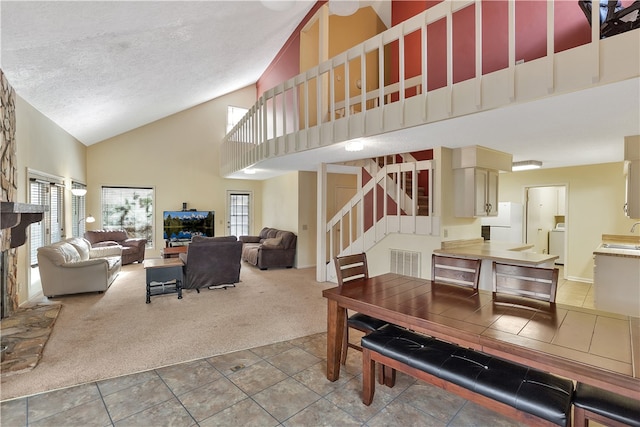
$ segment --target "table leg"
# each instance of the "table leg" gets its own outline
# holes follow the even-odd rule
[[[335,381],[339,378],[340,368],[340,360],[342,348],[342,342],[344,334],[344,328],[346,320],[346,309],[339,306],[337,302],[329,299],[328,301],[327,316],[327,379],[330,381]]]

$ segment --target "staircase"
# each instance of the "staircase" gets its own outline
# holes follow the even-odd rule
[[[403,233],[423,235],[430,235],[439,233],[439,219],[431,215],[429,203],[429,194],[433,194],[431,187],[416,187],[412,184],[419,181],[418,176],[426,176],[425,182],[432,183],[433,165],[431,160],[418,161],[409,155],[405,155],[398,157],[391,157],[371,159],[362,164],[363,181],[352,199],[327,222],[325,232],[327,249],[325,261],[327,280],[335,280],[335,270],[331,261],[334,257],[367,251],[390,233]]]

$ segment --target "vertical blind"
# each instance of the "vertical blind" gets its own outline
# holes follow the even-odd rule
[[[48,206],[48,210],[44,213],[42,221],[33,224],[29,227],[30,237],[30,262],[32,266],[37,265],[37,248],[59,241],[63,238],[64,230],[64,187],[61,183],[37,178],[30,178],[30,203]]]
[[[72,235],[75,237],[83,237],[86,230],[86,224],[84,220],[86,217],[86,200],[85,196],[80,196],[72,195]],[[76,182],[72,182],[72,189],[86,189],[86,185]]]

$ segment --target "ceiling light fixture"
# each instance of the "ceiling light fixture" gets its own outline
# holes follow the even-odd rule
[[[252,175],[256,173],[256,170],[254,169],[246,168],[248,169],[244,169],[244,173],[248,175]]]
[[[74,196],[85,196],[87,192],[88,191],[84,188],[73,188],[72,187],[71,192]]]
[[[348,141],[345,146],[345,150],[351,152],[362,151],[364,148],[364,144],[362,140],[355,139],[355,140]]]
[[[533,160],[526,160],[528,161],[513,162],[512,165],[512,171],[521,171],[526,170],[537,169],[541,167],[542,166],[542,162],[541,161]]]
[[[343,16],[348,16],[354,14],[359,8],[359,0],[329,0],[328,3],[330,12],[336,15]]]
[[[296,1],[292,0],[260,0],[263,6],[269,9],[274,11],[281,12],[288,10],[294,7]]]

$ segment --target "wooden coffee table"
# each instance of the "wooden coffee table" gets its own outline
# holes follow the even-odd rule
[[[178,293],[178,299],[182,299],[182,272],[183,262],[178,258],[152,258],[143,260],[143,265],[146,271],[146,304],[150,303],[151,296],[161,295],[173,293]]]

